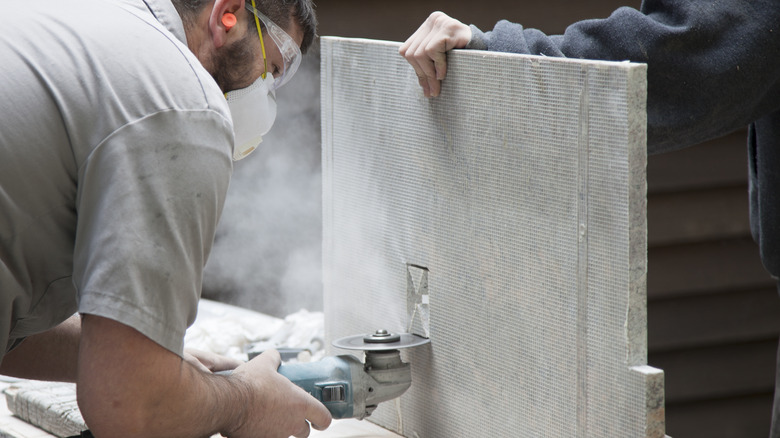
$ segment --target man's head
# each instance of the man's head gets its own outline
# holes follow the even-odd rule
[[[246,87],[266,71],[276,77],[283,69],[284,61],[278,46],[268,34],[269,30],[263,22],[255,19],[255,15],[243,0],[172,0],[184,23],[188,45],[224,92]],[[255,0],[256,9],[270,20],[272,25],[278,26],[288,34],[300,48],[303,53],[311,46],[316,36],[317,20],[311,0]],[[235,26],[229,27],[224,24],[222,19],[225,14],[234,14],[237,18]],[[261,46],[256,23],[259,23],[263,34],[266,61],[264,64]]]

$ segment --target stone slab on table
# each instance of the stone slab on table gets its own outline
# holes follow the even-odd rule
[[[413,384],[397,403],[382,403],[369,419],[407,438],[492,437],[581,437],[661,438],[665,435],[663,372],[647,365],[646,298],[647,250],[646,191],[646,65],[462,50],[449,52],[447,76],[439,98],[425,99],[412,67],[398,53],[400,43],[327,37],[321,39],[324,306],[327,341],[380,328],[396,332],[413,332],[431,339],[431,344],[402,354],[412,364]]]

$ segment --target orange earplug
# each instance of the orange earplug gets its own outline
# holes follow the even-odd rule
[[[222,19],[222,23],[228,31],[237,24],[237,20],[236,16],[232,13],[227,12],[223,15]]]

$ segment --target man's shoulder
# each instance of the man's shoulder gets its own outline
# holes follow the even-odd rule
[[[147,11],[139,12],[127,7],[121,7],[129,15],[117,18],[117,24],[121,31],[114,35],[114,43],[100,47],[115,61],[109,67],[118,80],[129,86],[131,93],[139,89],[144,90],[147,102],[154,102],[159,99],[174,107],[186,109],[221,106],[224,97],[213,79],[183,40],[183,29],[157,21],[157,17]]]
[[[38,67],[37,75],[48,77],[46,86],[55,94],[62,97],[58,109],[64,114],[75,141],[90,149],[117,129],[160,111],[182,112],[207,111],[215,118],[229,119],[229,112],[223,95],[216,83],[183,41],[174,27],[160,22],[141,0],[81,0],[62,2],[65,6],[49,3],[49,9],[41,8],[40,13],[29,26],[39,30],[50,29],[54,40],[47,51],[36,50],[40,44],[30,42],[32,38],[20,38],[20,51]],[[29,76],[31,84],[37,84],[31,72]],[[22,32],[34,33],[33,28]]]
[[[47,3],[29,25],[33,28],[50,33],[54,40],[52,50],[36,50],[37,44],[20,43],[27,57],[36,60],[41,69],[58,71],[52,86],[59,88],[66,94],[81,93],[94,104],[111,105],[120,102],[122,112],[132,116],[136,110],[146,112],[156,107],[176,109],[215,108],[222,111],[224,97],[213,79],[186,45],[183,26],[174,8],[161,22],[142,0],[79,0]],[[81,87],[73,87],[73,83],[80,83]]]

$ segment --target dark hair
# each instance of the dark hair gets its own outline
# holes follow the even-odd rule
[[[289,28],[291,17],[295,20],[301,28],[303,35],[301,47],[302,53],[306,53],[316,37],[317,21],[313,0],[255,0],[257,8],[283,29]],[[184,21],[190,24],[210,0],[171,0]]]
[[[316,36],[317,26],[317,20],[312,0],[255,0],[258,10],[262,12],[266,15],[275,23],[286,30],[290,24],[290,19],[293,18],[301,28],[303,35],[301,50],[304,54],[312,44]]]

